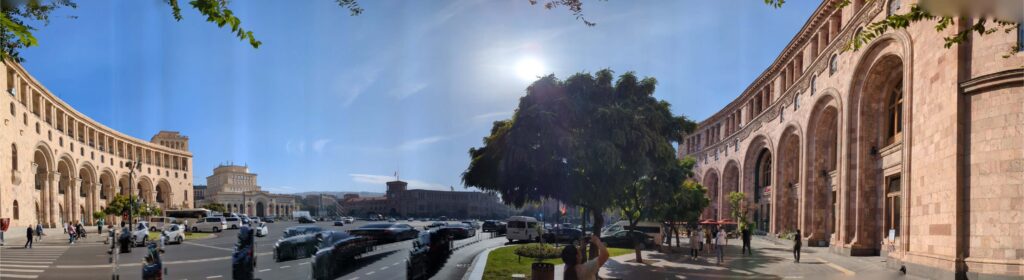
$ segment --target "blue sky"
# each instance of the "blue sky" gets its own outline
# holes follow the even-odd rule
[[[236,39],[229,31],[207,22],[193,9],[184,9],[184,19],[176,23],[162,0],[115,1],[79,1],[79,8],[54,15],[50,24],[36,33],[40,46],[23,50],[24,66],[51,91],[91,118],[122,132],[147,140],[159,130],[177,130],[190,137],[195,184],[205,184],[205,179],[219,163],[248,164],[266,190],[281,192],[322,191],[382,191],[396,170],[413,188],[462,189],[459,176],[469,163],[467,149],[480,145],[492,121],[510,117],[533,72],[552,73],[561,78],[580,71],[591,72],[608,67],[620,74],[629,71],[659,79],[656,97],[670,101],[674,112],[701,121],[728,103],[771,63],[819,3],[810,1],[790,1],[783,9],[773,9],[757,1],[586,1],[584,13],[597,26],[587,27],[563,9],[547,10],[523,0],[409,1],[359,1],[366,11],[355,18],[329,0],[289,1],[233,1],[231,8],[264,44],[258,50]]]

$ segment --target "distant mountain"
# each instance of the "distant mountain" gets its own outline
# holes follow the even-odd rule
[[[337,198],[342,198],[346,194],[357,194],[361,197],[380,197],[384,196],[384,193],[370,192],[341,192],[319,191],[313,191],[309,192],[292,193],[295,195],[303,196],[310,195],[314,195],[321,194],[333,196]]]

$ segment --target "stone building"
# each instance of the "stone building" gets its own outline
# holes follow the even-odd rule
[[[356,194],[346,194],[342,200],[341,206],[348,215],[363,217],[372,214],[377,214],[394,217],[433,217],[446,216],[452,218],[504,218],[508,216],[509,208],[501,203],[496,195],[479,192],[467,192],[445,191],[414,189],[409,191],[407,182],[396,180],[387,183],[387,190],[384,197],[360,197]]]
[[[200,201],[204,199],[205,199],[206,192],[207,186],[205,185],[194,185],[193,188],[194,197],[194,201]]]
[[[91,119],[57,97],[29,74],[21,65],[6,60],[0,64],[0,86],[3,90],[0,100],[8,109],[2,114],[0,128],[0,187],[0,218],[10,218],[13,226],[24,226],[41,223],[49,228],[67,221],[81,221],[91,225],[94,221],[92,213],[105,209],[108,201],[118,194],[138,196],[145,202],[163,209],[189,208],[194,204],[189,192],[192,188],[192,155],[188,150],[188,138],[176,132],[161,131],[148,142],[119,132]],[[141,168],[131,172],[126,163],[141,161]]]
[[[213,175],[207,177],[207,184],[204,193],[206,198],[196,203],[199,207],[212,203],[218,203],[224,205],[228,212],[239,213],[257,217],[291,217],[291,211],[298,210],[300,204],[298,195],[272,194],[261,189],[257,182],[257,174],[249,172],[248,166],[228,165],[220,165],[214,169]]]
[[[807,245],[828,247],[834,252],[846,255],[884,255],[889,259],[888,266],[935,279],[950,279],[956,276],[991,276],[1020,279],[1024,272],[1024,150],[1024,53],[1010,54],[1010,50],[1022,48],[1022,32],[996,32],[981,37],[974,33],[963,43],[944,49],[942,38],[971,25],[967,23],[954,24],[951,31],[937,32],[932,21],[917,23],[904,30],[891,30],[856,51],[843,51],[844,44],[865,25],[895,12],[907,12],[916,1],[854,1],[841,9],[831,0],[821,4],[771,65],[729,104],[707,119],[680,146],[680,156],[694,156],[698,161],[696,176],[708,189],[712,203],[704,218],[728,219],[730,211],[724,196],[733,191],[747,194],[749,216],[761,230],[773,235],[801,230]]]

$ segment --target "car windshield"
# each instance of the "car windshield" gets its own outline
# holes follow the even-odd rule
[[[178,231],[179,229],[180,228],[176,225],[172,225],[169,230],[172,231]]]
[[[137,226],[137,230],[142,230],[146,228],[145,224],[141,223],[140,222]]]

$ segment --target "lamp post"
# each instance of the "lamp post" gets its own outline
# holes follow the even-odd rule
[[[129,199],[128,220],[128,224],[131,224],[133,220],[133,213],[135,209],[137,201],[140,198],[135,197],[134,191],[135,187],[134,180],[134,176],[135,170],[141,170],[142,165],[141,160],[137,159],[133,162],[126,162],[126,166],[129,170]]]

